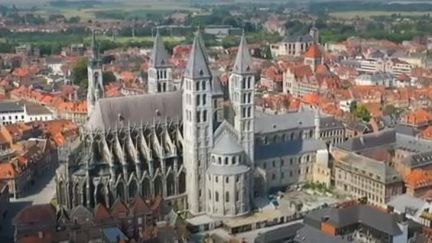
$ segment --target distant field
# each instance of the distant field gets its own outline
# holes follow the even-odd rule
[[[328,15],[338,18],[347,19],[351,19],[355,17],[369,18],[379,16],[389,16],[393,14],[399,14],[403,16],[420,16],[432,13],[427,11],[422,12],[418,11],[403,11],[399,12],[393,11],[346,11],[342,12],[333,12]]]
[[[44,17],[47,17],[52,14],[61,14],[68,18],[78,16],[84,21],[86,21],[97,18],[100,19],[121,19],[135,17],[145,17],[149,15],[161,15],[176,10],[180,10],[199,11],[199,9],[186,5],[183,3],[172,3],[163,1],[156,3],[145,1],[140,2],[115,2],[105,3],[97,6],[85,8],[73,7],[55,7],[47,5],[38,7],[38,11],[32,13],[38,14]]]
[[[153,41],[153,37],[136,37],[134,38],[130,37],[126,37],[122,36],[124,37],[116,37],[115,41],[119,43],[138,42],[148,41],[151,42]],[[185,39],[184,37],[176,36],[168,37],[170,36],[164,36],[163,38],[164,42],[179,42],[184,40]],[[112,37],[108,36],[97,36],[98,40],[113,40]],[[90,42],[91,38],[92,37],[86,37],[85,40],[86,42]]]

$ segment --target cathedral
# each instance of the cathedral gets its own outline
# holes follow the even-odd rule
[[[93,53],[88,68],[89,85],[88,90],[89,119],[81,133],[79,144],[71,154],[65,169],[57,172],[57,197],[59,205],[67,211],[80,205],[92,209],[99,203],[110,207],[117,200],[127,202],[137,196],[148,198],[160,196],[177,210],[186,210],[193,215],[205,214],[214,217],[233,217],[248,214],[253,207],[253,198],[267,195],[272,188],[279,188],[311,180],[326,183],[330,177],[326,139],[330,141],[338,141],[340,125],[332,118],[311,110],[306,110],[298,113],[282,115],[267,114],[256,109],[254,104],[255,88],[255,75],[245,36],[242,36],[229,81],[228,88],[225,92],[210,68],[205,46],[199,32],[195,36],[186,68],[184,72],[181,90],[176,90],[172,78],[172,68],[167,51],[158,31],[155,38],[148,71],[148,94],[110,98],[104,98],[101,63],[93,37]],[[230,106],[224,108],[224,100],[228,97]]]

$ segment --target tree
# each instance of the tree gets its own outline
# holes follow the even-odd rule
[[[114,72],[108,71],[104,72],[103,73],[103,80],[104,84],[108,84],[109,83],[117,81],[116,80],[116,76],[112,73]]]
[[[360,104],[356,106],[355,112],[356,116],[366,122],[369,122],[371,118],[371,116],[370,112],[369,112],[364,104]]]
[[[268,59],[272,59],[272,55],[270,46],[268,45],[267,44],[264,48],[263,53],[263,58]]]
[[[396,107],[394,105],[388,104],[390,105],[386,105],[383,110],[383,114],[386,115],[391,115],[395,114],[396,110]]]
[[[87,88],[88,84],[87,67],[88,63],[88,59],[87,58],[83,58],[79,60],[74,66],[71,73],[71,80],[74,84],[78,84],[81,88]]]

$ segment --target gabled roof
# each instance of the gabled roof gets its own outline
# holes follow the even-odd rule
[[[83,224],[87,222],[91,222],[93,218],[93,214],[85,207],[81,205],[77,206],[78,207],[73,208],[70,214],[70,218],[74,223],[75,221],[79,224]]]
[[[307,51],[304,56],[307,58],[320,58],[322,57],[322,53],[318,44],[312,44],[310,48]]]
[[[14,226],[15,225],[26,224],[32,225],[36,225],[39,223],[46,223],[48,222],[52,224],[55,224],[57,217],[56,213],[56,209],[50,204],[43,204],[41,205],[35,205],[29,206],[20,211],[16,216],[13,221]]]
[[[162,39],[160,36],[158,28],[157,30],[156,36],[154,40],[153,48],[150,60],[150,65],[154,67],[164,67],[169,66],[168,58],[168,54]]]
[[[202,38],[199,31],[195,36],[186,68],[184,74],[184,76],[191,79],[202,78],[211,78],[212,76],[210,69],[208,65],[208,61],[204,45],[202,42]]]
[[[350,138],[347,141],[337,146],[347,151],[360,151],[381,146],[385,146],[396,143],[396,131],[393,129],[384,129],[384,130],[374,133],[367,134],[359,137]]]
[[[302,154],[319,150],[327,150],[326,143],[320,140],[310,139],[305,140],[296,140],[278,143],[262,144],[257,144],[255,147],[255,160],[263,160],[272,158],[279,157]]]
[[[182,99],[181,101],[182,91],[176,91],[174,92],[170,92],[154,94],[149,94],[130,96],[107,98],[100,99],[97,103],[95,108],[91,115],[87,126],[91,129],[111,129],[128,125],[128,124],[135,125],[143,123],[149,123],[168,120],[180,120],[182,117]]]
[[[321,222],[323,218],[327,218],[326,222],[332,225],[337,228],[342,228],[359,223],[393,236],[398,235],[402,233],[398,225],[398,218],[396,214],[390,214],[379,210],[370,206],[366,205],[359,204],[343,208],[337,208],[331,207],[313,211],[305,217],[305,221],[310,222],[311,220],[317,222]]]
[[[110,217],[110,215],[107,208],[102,204],[97,204],[95,208],[94,215],[95,213],[95,219],[97,219],[101,220],[106,219]]]
[[[246,40],[244,33],[243,33],[241,37],[241,38],[237,54],[234,65],[233,70],[234,73],[241,74],[250,73],[252,68],[252,63],[251,58]]]
[[[132,206],[130,207],[131,211],[132,211],[136,214],[137,213],[146,213],[151,212],[150,208],[149,207],[140,196],[135,196],[131,204]]]
[[[118,199],[114,202],[114,203],[112,207],[111,208],[111,215],[114,217],[119,217],[124,216],[128,213],[128,209],[122,200]]]

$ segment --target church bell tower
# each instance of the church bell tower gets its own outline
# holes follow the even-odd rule
[[[89,60],[87,68],[88,72],[88,86],[87,99],[88,117],[94,109],[96,103],[99,99],[104,97],[103,75],[102,68],[102,64],[100,58],[99,51],[96,45],[96,41],[95,30],[93,30],[92,35],[92,42],[91,46],[92,54]]]

